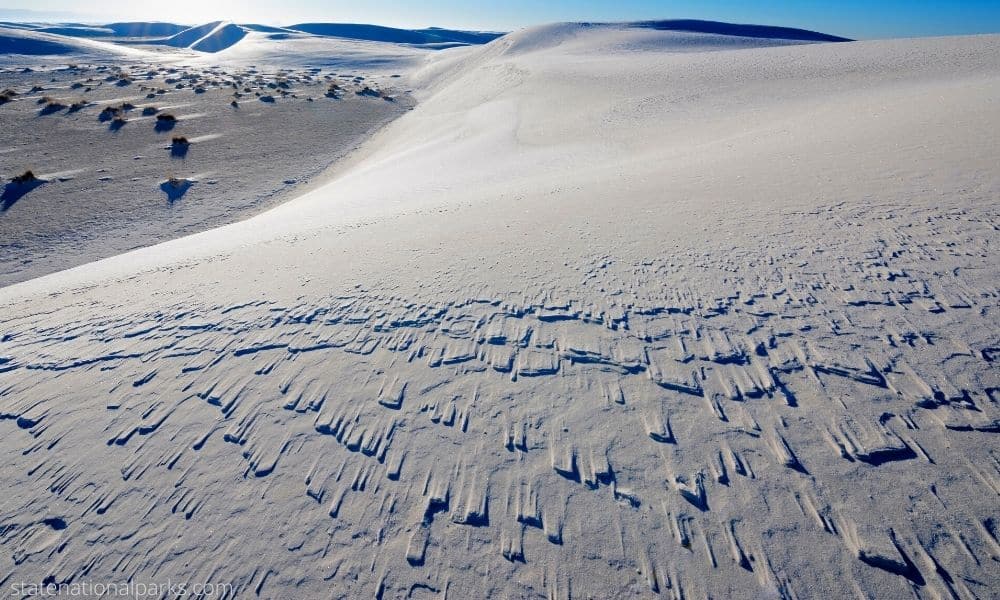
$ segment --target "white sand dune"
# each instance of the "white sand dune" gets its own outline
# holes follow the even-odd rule
[[[226,49],[240,42],[248,33],[247,29],[231,22],[224,22],[220,21],[192,27],[163,40],[166,45],[182,48],[187,48],[201,52],[215,53]]]
[[[380,132],[312,192],[246,221],[0,290],[0,423],[9,452],[0,472],[7,495],[0,507],[0,546],[11,557],[4,581],[133,581],[232,584],[240,597],[938,597],[987,598],[997,591],[1000,399],[998,287],[1000,36],[792,45],[761,38],[736,38],[617,25],[555,25],[519,31],[484,46],[434,53],[409,77],[421,104]]]
[[[97,40],[40,31],[33,29],[9,27],[0,27],[0,54],[4,55],[2,62],[8,62],[20,55],[37,56],[73,56],[74,60],[89,58],[138,57],[148,54],[143,50]]]
[[[260,65],[279,65],[285,68],[294,67],[317,66],[363,72],[370,74],[395,74],[409,71],[422,62],[431,51],[392,43],[369,41],[358,41],[319,36],[298,32],[275,33],[250,30],[237,42],[212,53],[200,55],[192,61],[201,64]]]

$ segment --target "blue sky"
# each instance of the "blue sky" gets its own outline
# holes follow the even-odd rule
[[[175,0],[141,3],[130,0],[107,0],[85,4],[75,0],[0,0],[0,18],[17,18],[14,9],[29,9],[41,12],[31,16],[39,18],[73,18],[81,20],[167,20],[190,23],[219,19],[285,24],[307,21],[362,22],[404,27],[429,26],[507,30],[538,23],[573,20],[607,21],[664,18],[693,18],[797,27],[862,39],[873,38],[1000,32],[1000,0],[908,0],[774,0],[768,3],[731,0],[550,0],[546,2],[519,0],[484,2],[465,0],[382,1],[376,0],[287,0],[267,2],[243,0]]]

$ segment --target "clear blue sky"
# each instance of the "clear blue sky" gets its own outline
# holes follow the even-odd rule
[[[115,19],[167,20],[189,23],[218,19],[285,24],[308,21],[361,22],[404,27],[436,25],[445,27],[508,30],[528,25],[556,21],[609,21],[663,18],[693,18],[797,27],[857,38],[872,38],[1000,32],[1000,0],[828,0],[774,0],[767,2],[728,0],[553,0],[546,1],[514,0],[487,2],[471,0],[285,0],[266,2],[253,2],[249,0],[163,0],[156,2],[137,2],[133,0],[104,0],[87,4],[74,0],[0,0],[0,18],[11,18],[11,9],[31,9],[39,12],[37,18]]]

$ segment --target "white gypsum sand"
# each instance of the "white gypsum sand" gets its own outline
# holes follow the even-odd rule
[[[232,584],[238,597],[936,597],[987,598],[998,590],[998,305],[1000,36],[759,47],[759,41],[614,26],[557,25],[518,31],[485,46],[437,53],[409,77],[420,102],[338,167],[330,182],[252,219],[0,289],[0,423],[8,449],[0,517],[0,546],[9,557],[2,581],[133,581]]]
[[[404,91],[393,86],[396,78],[380,77],[378,83],[354,71],[335,71],[327,67],[201,66],[140,61],[132,64],[83,64],[23,72],[15,68],[1,74],[4,89],[12,89],[18,95],[0,107],[0,117],[9,145],[0,152],[0,172],[12,176],[29,169],[40,179],[34,187],[5,183],[0,186],[0,287],[252,216],[302,191],[302,184],[322,173],[331,163],[355,150],[374,130],[408,110],[414,103]],[[183,187],[164,184],[172,179],[191,182]],[[378,89],[381,95],[360,93],[367,87]]]

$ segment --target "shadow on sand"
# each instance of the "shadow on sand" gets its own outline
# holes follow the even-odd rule
[[[193,182],[186,179],[176,179],[172,178],[161,183],[160,188],[166,194],[168,199],[171,203],[178,200],[183,197],[192,186]]]
[[[5,212],[23,197],[33,190],[47,182],[38,178],[30,181],[18,182],[8,182],[0,195],[0,212]]]

